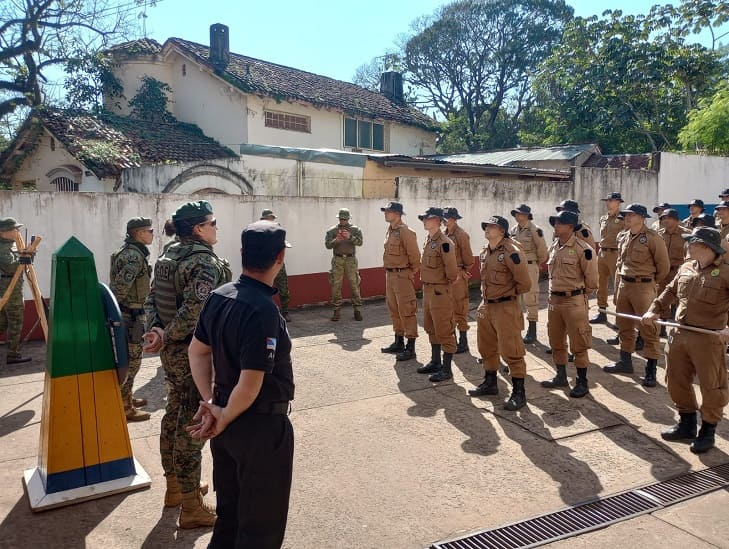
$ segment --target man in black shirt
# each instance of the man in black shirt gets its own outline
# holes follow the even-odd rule
[[[279,225],[265,220],[246,226],[241,235],[242,274],[238,280],[224,285],[212,292],[201,312],[189,350],[189,359],[194,381],[204,400],[188,430],[194,438],[211,439],[214,487],[217,497],[217,518],[209,548],[279,548],[283,541],[287,519],[293,460],[293,430],[287,415],[294,392],[292,365],[290,356],[291,344],[285,322],[272,299],[275,292],[273,282],[284,261],[285,248],[290,246],[285,239],[286,231]]]

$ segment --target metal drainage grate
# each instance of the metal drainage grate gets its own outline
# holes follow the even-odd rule
[[[656,483],[645,487],[512,524],[474,534],[455,540],[433,544],[430,549],[515,549],[535,547],[580,534],[603,528],[612,524],[655,511],[667,506],[729,485],[729,463],[697,472],[688,473],[672,479]]]

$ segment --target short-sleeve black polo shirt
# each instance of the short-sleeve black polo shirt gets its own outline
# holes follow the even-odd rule
[[[285,322],[272,298],[275,289],[243,274],[237,281],[225,284],[211,293],[201,312],[194,334],[199,341],[212,347],[216,389],[229,396],[238,381],[242,369],[259,370],[265,372],[262,388],[255,402],[264,404],[294,400],[294,384],[291,357],[291,342]]]

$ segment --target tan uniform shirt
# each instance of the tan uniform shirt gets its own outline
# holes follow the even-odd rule
[[[446,236],[440,231],[434,236],[428,236],[423,249],[420,274],[421,282],[428,284],[443,284],[455,282],[459,274],[456,258],[455,247],[452,240]]]
[[[591,229],[588,224],[580,221],[580,229],[574,234],[577,238],[584,241],[589,245],[595,250],[597,250],[597,246]],[[553,240],[557,239],[556,238],[556,234],[553,233]]]
[[[594,250],[585,242],[572,235],[566,243],[562,245],[556,239],[551,245],[549,251],[548,269],[550,278],[549,285],[550,292],[569,292],[585,288],[586,292],[591,292],[598,287],[598,270]]]
[[[680,221],[680,225],[690,230],[692,229],[692,222],[693,218],[694,217],[690,216]]]
[[[661,228],[660,219],[657,219],[653,221],[650,226],[651,229],[657,231]]]
[[[619,240],[618,275],[637,278],[653,278],[659,285],[669,273],[670,267],[667,248],[662,238],[654,231],[644,225],[639,233],[633,234],[628,231]]]
[[[469,272],[475,261],[470,242],[470,237],[466,231],[459,226],[456,225],[452,233],[446,232],[446,236],[451,239],[455,245],[456,259],[458,268]]]
[[[712,330],[720,330],[726,327],[729,320],[729,265],[723,263],[721,257],[702,269],[696,261],[687,261],[680,268],[675,278],[669,283],[664,291],[652,304],[649,311],[658,314],[669,309],[672,304],[678,301],[676,319],[679,323]]]
[[[522,227],[517,224],[510,231],[511,236],[513,241],[518,242],[527,258],[528,262],[536,262],[540,265],[548,260],[548,251],[544,236],[543,230],[530,221],[526,227]]]
[[[677,269],[685,260],[686,241],[680,236],[692,232],[679,225],[674,231],[668,232],[666,228],[661,228],[658,232],[662,237],[667,247],[671,269]]]
[[[617,236],[623,229],[623,221],[615,215],[605,214],[600,219],[600,248],[611,249],[618,249]]]
[[[483,299],[488,300],[517,295],[528,292],[531,287],[531,281],[528,270],[526,258],[522,250],[508,238],[503,238],[493,251],[488,245],[481,250],[480,259],[482,289]]]
[[[384,244],[384,248],[383,263],[385,268],[409,268],[416,270],[420,268],[420,251],[418,247],[416,233],[403,223],[394,228],[388,227]]]
[[[720,232],[722,239],[726,238],[729,234],[729,224],[724,225],[720,222],[717,222],[717,227]]]

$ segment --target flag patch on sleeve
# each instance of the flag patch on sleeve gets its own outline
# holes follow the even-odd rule
[[[266,349],[270,351],[275,351],[277,342],[276,338],[272,338],[268,337],[266,339]]]

